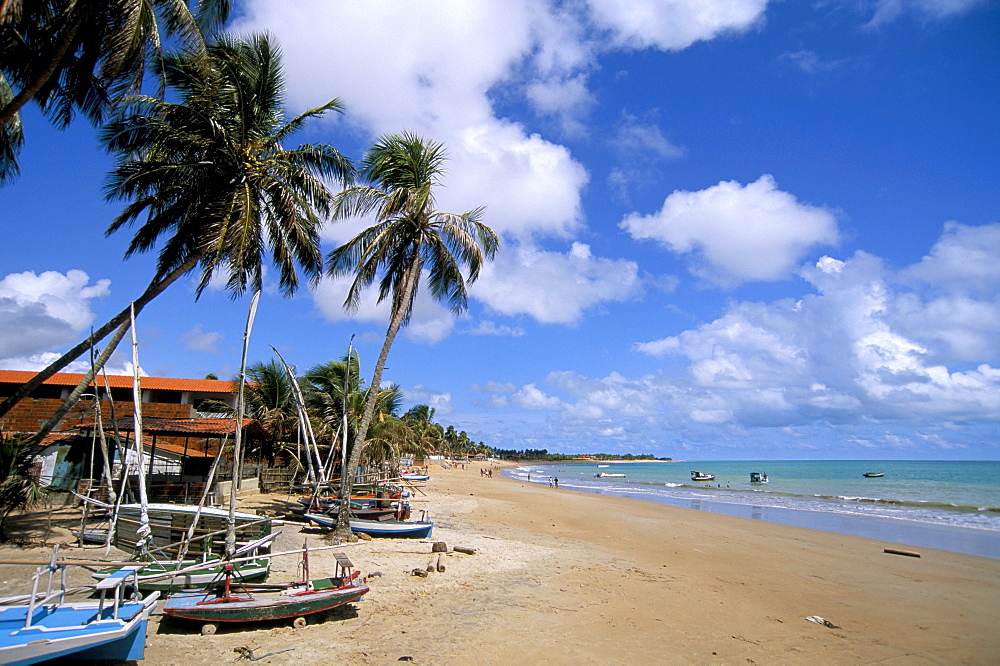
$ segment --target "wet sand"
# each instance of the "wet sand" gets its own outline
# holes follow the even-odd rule
[[[214,636],[200,636],[197,625],[154,616],[147,641],[146,664],[213,664],[237,662],[237,648],[248,648],[258,663],[289,664],[351,663],[496,664],[746,664],[865,663],[990,664],[1000,662],[1000,560],[922,548],[919,558],[883,553],[886,546],[913,551],[913,547],[619,498],[591,495],[479,474],[479,465],[466,470],[431,468],[432,477],[415,496],[414,513],[428,507],[436,526],[429,540],[376,539],[341,546],[372,587],[365,599],[294,629],[287,622],[222,628]],[[327,545],[319,531],[292,524],[283,526],[276,550]],[[14,536],[37,538],[44,534],[45,515],[11,519]],[[3,565],[3,595],[23,592],[28,568]],[[240,507],[283,511],[285,495],[246,497]],[[313,578],[333,573],[333,550],[310,554]],[[3,546],[1,558],[46,558],[48,548]],[[439,561],[430,549],[433,541],[447,542],[450,551],[439,558],[444,569],[419,578],[411,573]],[[294,558],[277,558],[271,570],[275,582],[290,578],[299,562]],[[99,549],[64,549],[66,556],[91,558]],[[57,525],[48,536],[51,542],[69,533]],[[476,548],[475,556],[451,551],[454,546]],[[810,616],[823,617],[832,627],[805,620]]]

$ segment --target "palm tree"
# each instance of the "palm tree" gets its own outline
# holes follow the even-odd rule
[[[310,119],[343,108],[336,99],[287,121],[283,117],[283,78],[279,50],[267,35],[253,35],[241,40],[223,38],[209,48],[211,67],[206,71],[197,55],[184,52],[166,58],[166,78],[180,99],[173,103],[146,96],[132,97],[103,132],[104,145],[118,156],[118,165],[109,176],[107,198],[131,200],[107,230],[108,235],[145,217],[125,255],[151,250],[161,237],[168,237],[159,254],[157,270],[145,293],[135,303],[136,313],[174,281],[200,266],[201,274],[196,294],[200,294],[219,269],[228,272],[227,287],[233,296],[261,288],[264,262],[268,254],[278,269],[280,287],[287,297],[298,288],[297,265],[314,284],[323,272],[317,227],[330,212],[332,194],[322,179],[329,178],[350,184],[355,173],[349,160],[328,144],[284,148],[284,143]],[[117,327],[115,334],[93,366],[99,371],[128,326],[128,308],[32,379],[0,405],[0,414]],[[46,426],[51,430],[93,378],[87,374]]]
[[[13,178],[18,171],[16,156],[22,142],[19,111],[33,99],[56,126],[64,128],[71,122],[76,109],[98,124],[118,94],[139,92],[149,68],[159,72],[162,62],[162,44],[165,37],[176,37],[185,47],[205,51],[204,36],[227,21],[231,5],[230,0],[199,0],[193,12],[185,0],[0,0],[0,81],[0,184]],[[164,91],[161,76],[160,95]]]
[[[496,234],[480,220],[484,209],[480,207],[461,214],[448,213],[436,210],[432,187],[438,185],[446,155],[442,144],[406,132],[380,137],[364,158],[361,171],[366,184],[347,188],[337,195],[332,216],[336,219],[374,214],[377,222],[328,255],[330,276],[355,275],[344,305],[350,310],[358,307],[361,294],[381,274],[378,302],[391,295],[390,321],[370,386],[378,388],[389,351],[399,329],[409,321],[422,273],[426,268],[431,295],[450,304],[453,313],[458,314],[467,308],[466,282],[462,274],[462,264],[467,267],[469,284],[477,279],[484,259],[492,259],[500,245]],[[341,502],[347,502],[375,408],[374,393],[370,393],[341,485]],[[342,538],[351,538],[346,513],[341,512],[336,533]]]
[[[360,376],[360,363],[357,353],[353,353],[339,361],[332,361],[313,367],[304,376],[306,405],[318,434],[317,439],[327,442],[336,450],[341,449],[338,445],[346,435],[346,441],[354,441],[358,426],[362,419],[369,392]],[[375,414],[371,427],[373,434],[371,439],[378,441],[383,451],[398,449],[397,440],[401,439],[397,414],[402,403],[402,391],[396,384],[377,390],[375,397]]]
[[[32,473],[32,468],[38,447],[32,444],[26,438],[5,438],[0,432],[0,542],[8,540],[3,525],[11,512],[28,508],[38,503],[45,493],[45,488],[40,485]]]
[[[244,391],[245,415],[257,420],[279,446],[292,440],[298,425],[298,416],[291,385],[287,375],[277,361],[273,360],[267,363],[259,362],[247,367],[247,381]],[[262,457],[268,453],[262,450]]]

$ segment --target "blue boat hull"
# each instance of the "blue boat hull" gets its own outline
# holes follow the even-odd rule
[[[118,620],[112,618],[110,604],[106,605],[100,619],[96,619],[98,607],[96,602],[67,603],[56,606],[41,606],[36,608],[32,620],[32,626],[24,628],[28,610],[27,604],[0,608],[0,664],[32,664],[58,658],[78,660],[143,660],[148,617],[156,602],[158,595],[154,593],[141,602],[120,604]]]
[[[367,520],[350,519],[350,526],[352,531],[367,534],[374,537],[416,538],[430,538],[434,524],[430,521]],[[324,527],[331,528],[336,527],[336,518],[328,515],[306,513],[305,517],[309,520]]]

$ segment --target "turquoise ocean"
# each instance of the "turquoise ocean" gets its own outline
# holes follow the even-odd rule
[[[540,464],[511,468],[504,473],[513,478],[545,485],[557,477],[560,488],[632,498],[698,510],[907,544],[1000,558],[1000,461],[702,461],[694,462],[657,462]],[[692,469],[716,476],[711,483],[691,481]],[[768,484],[750,484],[750,472],[767,473]],[[882,472],[882,478],[865,478],[865,472]],[[594,477],[599,473],[626,474],[622,477]]]

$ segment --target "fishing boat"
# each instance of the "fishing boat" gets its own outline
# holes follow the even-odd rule
[[[170,560],[157,560],[149,558],[128,564],[124,568],[137,569],[135,581],[141,590],[174,591],[195,588],[204,588],[224,578],[229,570],[233,580],[245,583],[263,582],[269,576],[270,558],[265,554],[258,554],[259,549],[268,549],[277,534],[269,534],[263,538],[242,546],[233,553],[233,557],[242,560],[231,564],[219,557],[204,553],[200,559]],[[124,567],[114,566],[99,570],[93,574],[94,579],[102,580],[114,575]],[[240,557],[249,554],[246,558]]]
[[[148,619],[160,594],[154,591],[143,598],[136,591],[129,599],[124,598],[124,587],[130,586],[135,590],[134,580],[129,586],[129,580],[139,567],[125,567],[93,587],[99,595],[98,600],[66,601],[66,563],[58,562],[58,545],[47,568],[38,567],[32,579],[32,593],[0,600],[0,664],[29,664],[61,658],[78,660],[115,661],[143,659]],[[47,574],[46,592],[39,592],[39,582]]]
[[[691,480],[694,481],[704,482],[705,481],[712,481],[716,478],[714,474],[709,474],[698,471],[691,471]]]
[[[149,529],[148,544],[150,549],[169,547],[183,540],[194,522],[190,551],[196,555],[205,542],[202,538],[208,533],[224,533],[228,526],[229,510],[206,506],[200,508],[194,504],[146,503],[145,508]],[[112,544],[125,551],[137,548],[143,508],[140,504],[122,504],[118,509],[116,527]],[[234,511],[236,530],[235,537],[237,541],[248,543],[268,536],[272,529],[271,520],[261,516],[244,512]],[[215,554],[223,554],[225,544],[221,539],[210,543]]]
[[[598,472],[593,477],[600,478],[605,478],[609,477],[620,478],[625,478],[627,474],[621,473]]]
[[[406,473],[402,473],[399,477],[407,481],[413,482],[418,481],[428,481],[430,477],[430,474]]]
[[[758,472],[750,472],[750,484],[765,484],[769,482],[768,477],[766,473]]]
[[[884,472],[867,472],[862,475],[867,478],[879,478],[884,476]]]
[[[164,613],[172,617],[204,622],[201,633],[207,636],[216,632],[219,623],[238,623],[292,619],[295,627],[303,627],[308,623],[307,616],[334,608],[361,599],[370,589],[359,579],[360,571],[353,571],[353,565],[344,553],[335,553],[336,567],[335,577],[309,580],[308,548],[303,553],[304,581],[278,585],[252,585],[236,583],[227,575],[221,584],[207,590],[174,593],[169,596],[163,608]]]
[[[416,521],[400,520],[396,519],[378,520],[368,520],[352,518],[349,521],[351,531],[367,534],[373,537],[420,538],[429,538],[433,528],[433,522],[426,518],[426,511],[423,520]],[[324,514],[318,514],[306,513],[305,518],[325,528],[332,529],[337,526],[337,517]]]

